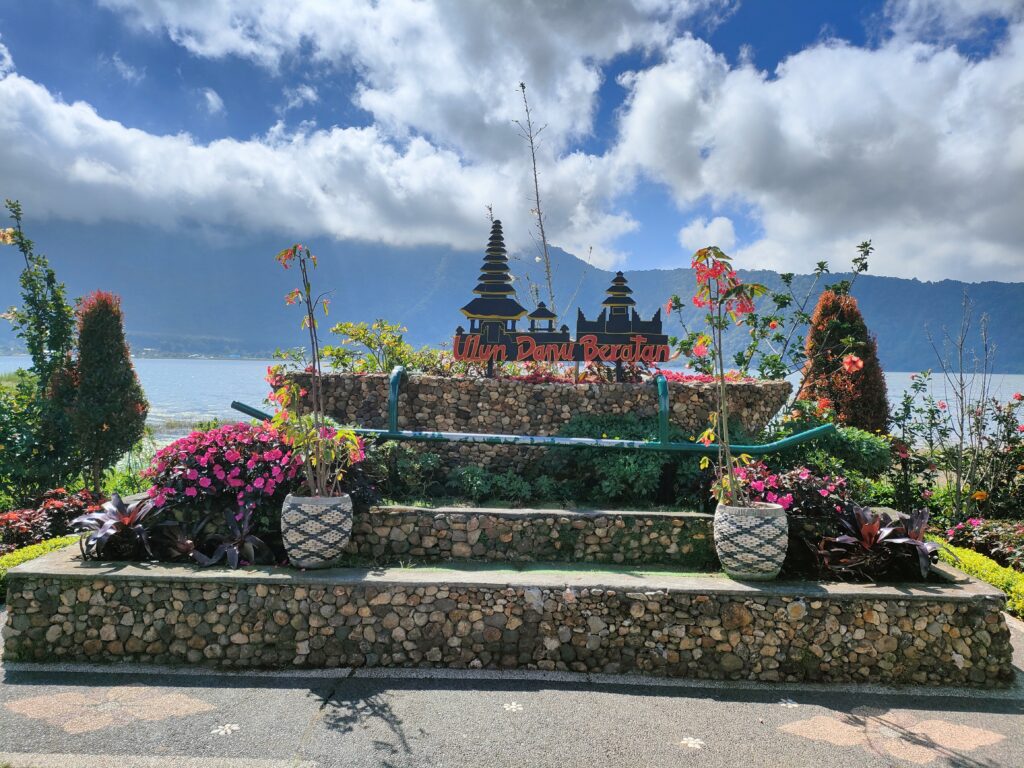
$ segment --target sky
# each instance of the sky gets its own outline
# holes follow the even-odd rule
[[[639,269],[686,266],[695,248],[718,244],[743,267],[806,272],[822,259],[842,268],[866,238],[875,244],[871,273],[924,279],[1024,280],[1024,0],[508,0],[392,0],[333,2],[326,0],[0,0],[0,196],[20,198],[35,226],[128,226],[164,232],[208,233],[211,241],[266,232],[286,240],[320,238],[394,246],[479,250],[486,241],[488,205],[503,222],[510,247],[525,253],[536,248],[529,153],[513,122],[524,118],[519,82],[525,82],[534,119],[543,126],[538,151],[541,199],[549,241],[604,268]]]

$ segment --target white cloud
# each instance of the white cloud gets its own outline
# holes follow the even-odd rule
[[[288,131],[280,122],[265,136],[243,141],[225,139],[202,145],[186,134],[157,136],[101,117],[88,103],[64,103],[40,85],[15,74],[0,81],[0,162],[5,181],[35,214],[91,222],[115,219],[173,230],[185,226],[216,230],[239,228],[305,237],[321,235],[402,245],[438,244],[477,250],[487,238],[484,205],[490,203],[504,222],[511,247],[529,247],[528,169],[523,163],[469,165],[454,152],[435,147],[421,137],[397,147],[375,127]],[[596,231],[602,239],[593,243],[597,247],[633,225],[627,216],[600,214],[615,183],[594,158],[573,155],[552,169],[551,193],[545,199],[555,242],[583,246]]]
[[[111,59],[111,64],[120,76],[126,81],[133,84],[140,82],[145,78],[145,67],[135,67],[129,64],[122,59],[119,54],[115,52]]]
[[[302,84],[293,88],[285,88],[283,92],[285,103],[277,109],[278,114],[283,114],[293,109],[299,108],[307,104],[316,104],[319,100],[319,95],[316,88],[308,84]]]
[[[588,0],[504,2],[426,2],[416,1],[324,3],[320,0],[224,0],[186,4],[169,0],[101,0],[138,27],[153,32],[164,32],[193,54],[213,58],[237,54],[274,69],[300,51],[322,66],[356,67],[362,81],[352,97],[357,106],[372,113],[379,127],[394,135],[421,134],[474,159],[506,160],[518,154],[521,147],[500,131],[523,112],[517,83],[526,81],[535,111],[548,123],[545,151],[558,153],[570,138],[585,135],[591,130],[597,92],[602,80],[601,64],[623,52],[641,48],[654,50],[670,40],[680,19],[730,3],[720,0],[621,0],[603,4],[599,13]]]
[[[966,40],[981,34],[992,21],[999,19],[1019,21],[1024,17],[1024,2],[1020,0],[888,0],[884,9],[884,17],[895,35],[918,40]]]
[[[785,60],[771,76],[746,64],[734,67],[702,41],[686,37],[672,44],[663,63],[622,79],[632,91],[621,121],[620,158],[668,185],[684,210],[698,203],[751,206],[765,235],[738,254],[745,265],[802,271],[821,259],[831,259],[834,266],[847,264],[856,244],[871,237],[876,247],[874,271],[905,276],[1024,280],[1020,244],[1024,239],[1024,52],[1024,23],[1010,24],[1005,42],[987,59],[973,60],[944,45],[929,45],[895,36],[876,49],[857,48],[836,40],[820,43]]]
[[[0,41],[0,78],[4,77],[15,70],[14,64],[8,48]]]
[[[316,78],[354,71],[353,102],[373,116],[371,127],[318,129],[312,122],[289,130],[282,121],[262,137],[199,144],[189,135],[157,136],[104,119],[87,104],[65,104],[40,85],[12,74],[0,82],[0,167],[35,208],[86,221],[117,218],[164,226],[244,227],[406,244],[480,247],[484,204],[493,204],[513,246],[531,247],[531,185],[527,155],[510,122],[522,114],[516,83],[525,79],[536,115],[548,124],[540,150],[541,187],[551,242],[582,255],[592,245],[600,266],[623,261],[614,241],[638,226],[627,197],[639,174],[665,183],[680,206],[680,246],[737,248],[735,228],[723,211],[750,210],[763,236],[736,253],[743,265],[802,271],[824,258],[843,265],[861,240],[871,237],[877,249],[873,272],[927,277],[1024,279],[1024,216],[1024,0],[905,0],[889,3],[880,18],[887,27],[877,47],[858,48],[833,39],[820,42],[787,59],[772,73],[757,71],[748,58],[732,65],[703,41],[676,33],[681,19],[733,5],[715,0],[622,0],[594,14],[589,3],[366,2],[335,4],[304,0],[285,5],[269,0],[198,2],[102,0],[140,28],[169,36],[197,57],[243,56],[271,69],[291,70],[299,54],[313,61],[309,82],[285,90],[279,114],[317,101]],[[629,91],[613,148],[602,156],[571,150],[575,140],[591,132],[606,63],[623,52],[652,51],[653,57],[620,81]],[[959,54],[953,38],[1000,13],[1008,20],[1006,39],[986,57]],[[200,101],[213,114],[224,110],[219,94],[207,88]]]
[[[223,101],[219,94],[214,89],[207,87],[201,91],[205,108],[209,114],[214,115],[225,113],[225,106]]]
[[[718,216],[709,221],[705,218],[701,217],[694,220],[680,230],[678,239],[685,252],[691,253],[702,248],[714,245],[727,252],[731,252],[736,243],[736,237],[732,220],[726,217]]]

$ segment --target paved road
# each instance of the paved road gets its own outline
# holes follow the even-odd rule
[[[8,664],[0,676],[0,766],[80,766],[92,768],[319,766],[531,766],[561,768],[612,766],[785,767],[960,766],[964,768],[1024,768],[1024,685],[1000,692],[913,689],[900,691],[863,687],[663,683],[639,684],[636,679],[478,672],[474,674],[385,670],[272,674],[217,674],[132,668],[42,667]],[[1019,667],[1023,666],[1024,626],[1013,626]]]

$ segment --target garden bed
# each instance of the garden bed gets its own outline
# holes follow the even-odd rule
[[[1011,651],[1001,592],[946,566],[938,566],[943,583],[877,585],[809,582],[741,583],[724,577],[620,568],[535,564],[524,569],[468,563],[462,568],[337,569],[307,572],[265,566],[213,572],[186,565],[82,563],[73,552],[61,550],[10,571],[9,615],[4,634],[8,661],[132,661],[239,668],[382,666],[532,669],[774,681],[854,681],[879,683],[1005,685],[1012,680]]]

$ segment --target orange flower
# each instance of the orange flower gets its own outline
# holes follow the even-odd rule
[[[971,499],[978,502],[983,502],[988,499],[989,494],[984,490],[980,490],[975,492],[971,495]]]
[[[852,374],[862,369],[864,365],[863,360],[856,356],[851,354],[844,356],[842,363],[844,369],[848,374]]]

